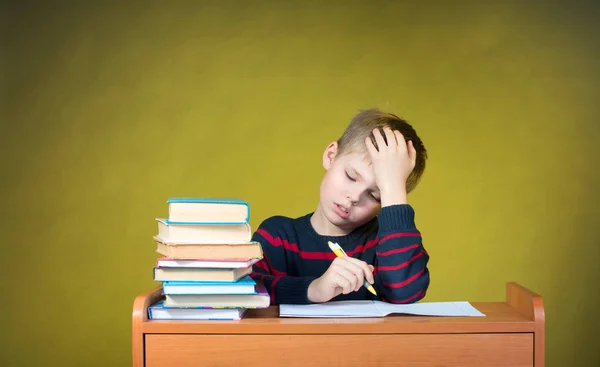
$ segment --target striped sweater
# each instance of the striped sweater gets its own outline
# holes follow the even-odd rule
[[[418,301],[425,296],[430,279],[427,267],[429,256],[423,247],[421,235],[414,223],[414,210],[409,204],[400,204],[381,208],[377,217],[347,235],[341,236],[322,236],[315,231],[310,223],[311,213],[295,219],[282,216],[274,216],[265,220],[254,233],[252,239],[259,242],[263,248],[264,258],[253,266],[252,279],[263,282],[269,292],[272,304],[282,304],[286,303],[301,304],[311,303],[306,296],[309,284],[324,273],[336,257],[328,246],[328,241],[337,242],[347,254],[374,266],[375,288],[381,301],[396,303],[410,303]],[[331,301],[346,300],[360,300],[377,299],[362,286],[359,291],[335,297]]]

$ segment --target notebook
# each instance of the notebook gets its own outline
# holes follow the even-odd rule
[[[336,301],[317,304],[300,305],[290,304],[280,304],[280,317],[384,317],[391,314],[407,314],[427,316],[486,316],[468,302],[422,302],[410,304],[395,304],[372,300],[361,300],[357,301]]]

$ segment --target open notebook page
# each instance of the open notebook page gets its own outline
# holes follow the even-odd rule
[[[280,305],[280,317],[384,317],[389,314],[396,313],[429,316],[486,316],[467,302],[422,302],[411,304],[394,304],[377,301],[366,301],[341,301],[304,305],[284,304]]]

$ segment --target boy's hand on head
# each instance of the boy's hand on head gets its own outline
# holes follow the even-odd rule
[[[309,301],[317,303],[328,301],[340,294],[347,294],[360,289],[363,285],[365,277],[370,283],[374,283],[373,271],[374,267],[361,260],[346,256],[347,257],[337,257],[323,275],[310,283],[308,290],[308,297]]]
[[[373,135],[377,144],[377,149],[369,136],[365,140],[366,146],[373,163],[375,179],[381,195],[381,203],[382,207],[396,204],[407,204],[406,182],[416,163],[416,151],[411,140],[406,144],[402,134],[397,130],[392,131],[387,125],[383,129],[387,142],[387,144],[378,128],[373,131]]]

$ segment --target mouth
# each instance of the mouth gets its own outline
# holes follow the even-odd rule
[[[337,215],[345,219],[347,219],[350,215],[350,210],[347,208],[341,205],[334,203],[334,209]]]

